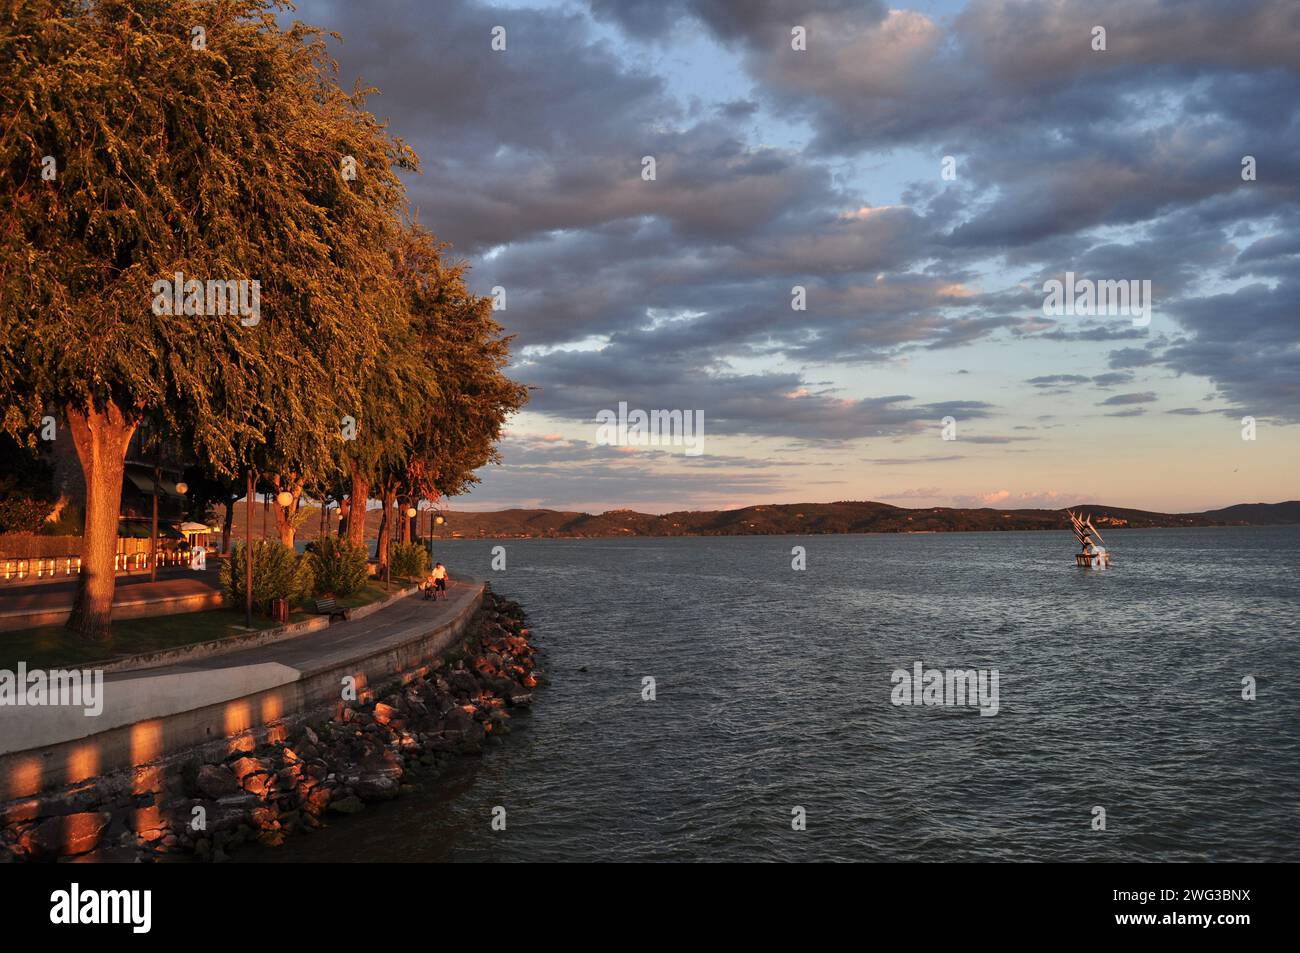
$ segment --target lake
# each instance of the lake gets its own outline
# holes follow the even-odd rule
[[[1105,571],[1076,568],[1072,535],[1062,532],[594,540],[465,540],[440,543],[436,555],[454,571],[490,578],[494,589],[526,606],[548,681],[511,733],[480,757],[464,758],[414,795],[369,809],[276,849],[242,850],[237,858],[264,861],[436,860],[1275,861],[1300,859],[1300,641],[1300,527],[1106,531],[1115,565]],[[982,716],[978,708],[895,705],[893,671],[923,668],[997,670],[998,713]],[[506,808],[506,831],[491,830],[492,809]],[[495,546],[505,547],[505,571],[489,568]],[[806,570],[791,569],[795,546],[806,550]],[[654,678],[655,700],[643,700],[644,677]],[[792,830],[796,807],[804,810],[806,830]],[[1256,699],[1242,699],[1246,677],[1254,680]]]

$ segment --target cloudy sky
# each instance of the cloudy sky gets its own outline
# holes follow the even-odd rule
[[[482,471],[483,485],[452,506],[662,510],[851,499],[922,505],[1058,506],[1087,501],[1174,511],[1300,498],[1300,3],[1283,0],[920,1],[902,9],[869,0],[559,0],[502,4],[456,0],[302,0],[294,17],[341,33],[335,50],[346,85],[358,78],[382,91],[370,104],[422,157],[422,173],[408,181],[421,220],[470,262],[476,291],[506,290],[500,320],[516,337],[512,376],[538,389],[502,447],[506,465]],[[702,411],[705,452],[598,445],[596,414],[625,400],[630,408]],[[1124,315],[1044,315],[1044,282],[1069,272],[1081,278],[1150,280],[1155,308],[1148,325]],[[792,309],[793,287],[806,288],[806,311]],[[1243,416],[1256,419],[1256,440],[1242,440]],[[943,440],[943,417],[956,419],[956,440]],[[494,28],[504,27],[505,50],[492,50]],[[1254,180],[1243,178],[1243,157],[1254,156]]]

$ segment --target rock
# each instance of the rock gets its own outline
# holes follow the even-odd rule
[[[318,814],[323,812],[331,802],[331,794],[326,788],[317,788],[307,796],[303,805],[303,810],[313,814]]]
[[[235,777],[241,782],[245,782],[250,775],[271,773],[273,766],[267,759],[259,759],[245,756],[238,759],[231,764],[230,768],[234,773]]]
[[[239,782],[231,771],[223,765],[205,765],[200,768],[196,780],[196,785],[205,798],[216,799],[237,793],[240,789]]]
[[[465,670],[455,670],[450,673],[447,680],[452,691],[468,695],[476,694],[478,690],[478,685],[476,680],[470,672]]]
[[[250,813],[250,818],[253,828],[260,830],[274,830],[280,828],[278,810],[269,806],[260,806],[253,809]]]
[[[354,784],[354,788],[358,796],[367,801],[392,799],[397,796],[399,787],[398,782],[393,778],[383,774],[376,775],[365,775]]]
[[[320,744],[320,739],[316,732],[309,726],[304,726],[303,733],[310,744],[314,746]]]
[[[275,777],[267,774],[253,774],[246,777],[243,781],[243,788],[250,793],[264,799],[270,796],[275,790]]]
[[[334,813],[343,814],[354,814],[364,810],[364,804],[357,796],[349,796],[329,802],[329,810]]]
[[[458,706],[451,709],[446,713],[445,720],[445,731],[456,731],[463,732],[469,728],[473,723],[472,717],[462,708]]]

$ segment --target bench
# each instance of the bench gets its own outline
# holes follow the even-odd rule
[[[333,598],[315,600],[315,609],[318,614],[325,614],[329,615],[331,622],[335,616],[346,621],[350,618],[350,610],[338,607],[336,600]]]

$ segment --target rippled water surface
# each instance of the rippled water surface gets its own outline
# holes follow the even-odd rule
[[[1108,532],[1115,565],[1105,572],[1075,568],[1069,533],[1037,533],[600,540],[454,541],[438,555],[454,570],[490,577],[496,590],[525,604],[549,681],[510,735],[480,758],[465,758],[415,795],[331,823],[331,829],[241,857],[265,861],[404,860],[1298,860],[1300,851],[1300,527]],[[893,706],[891,672],[920,660],[928,667],[999,670],[1000,711],[988,718],[971,709]],[[507,808],[507,831],[494,833],[488,824],[495,805]],[[490,572],[490,550],[505,545],[508,570]],[[807,570],[791,571],[793,546],[807,548]],[[642,677],[656,678],[657,701],[641,701]],[[794,806],[807,809],[807,831],[790,829]],[[1256,678],[1258,699],[1242,700],[1242,677]],[[1091,830],[1095,805],[1106,810],[1106,831]]]

